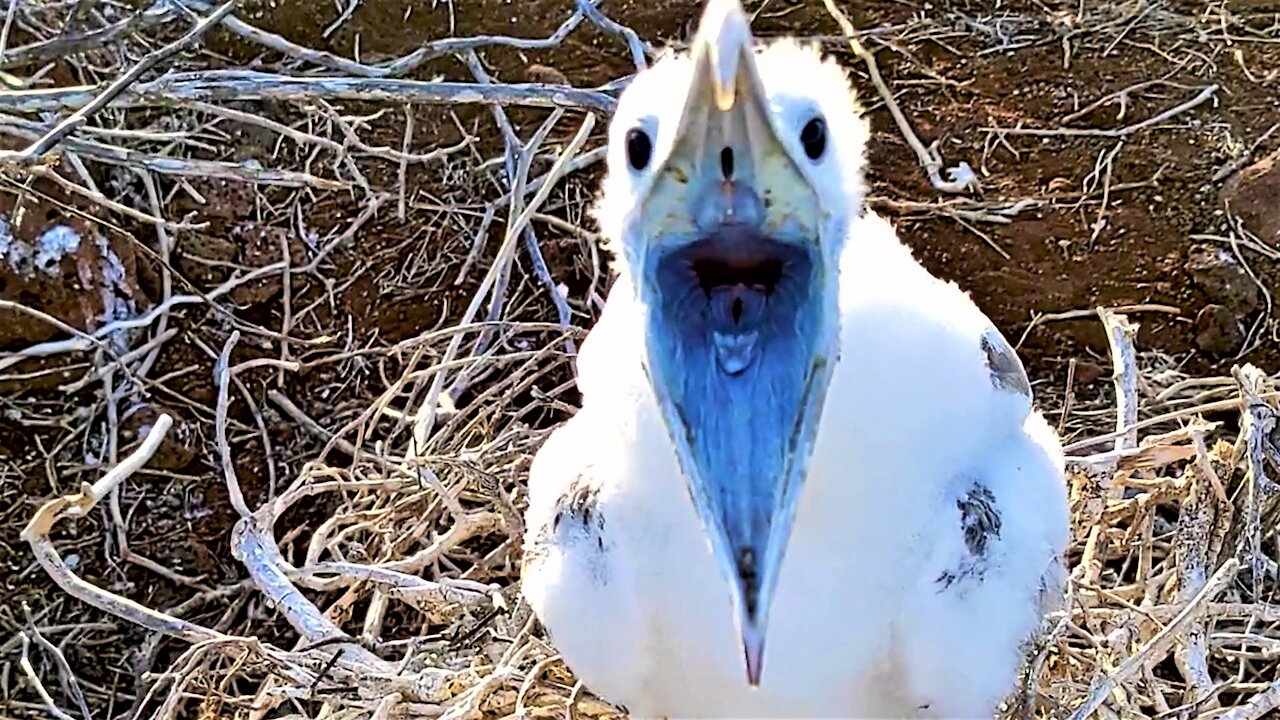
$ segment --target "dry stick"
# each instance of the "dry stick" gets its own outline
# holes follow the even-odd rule
[[[584,144],[596,122],[596,114],[589,113],[563,153],[558,157],[548,174],[550,178],[539,190],[517,219],[508,229],[494,263],[486,274],[460,321],[463,325],[471,323],[476,315],[485,296],[495,283],[504,259],[512,254],[522,229],[545,201],[568,162]],[[438,372],[434,377],[431,388],[416,414],[412,455],[420,455],[426,450],[429,433],[434,426],[438,403],[446,373]],[[441,361],[450,362],[457,356],[464,335],[455,333]]]
[[[1156,469],[1193,458],[1195,454],[1194,447],[1183,444],[1191,434],[1191,428],[1180,428],[1163,435],[1146,439],[1141,446],[1117,451],[1113,449],[1087,456],[1067,456],[1067,465],[1073,470],[1098,474],[1111,473],[1121,470]],[[1198,429],[1206,431],[1219,427],[1219,423],[1197,423]]]
[[[191,31],[172,43],[148,55],[109,85],[103,92],[57,125],[43,136],[19,153],[0,153],[0,161],[32,162],[49,151],[90,117],[108,105],[146,72],[160,62],[167,59],[192,42],[198,39],[210,28],[216,24],[234,8],[238,0],[230,0],[209,16],[201,20]]]
[[[1194,620],[1204,615],[1210,602],[1233,581],[1240,568],[1239,562],[1233,558],[1222,565],[1190,603],[1183,608],[1173,620],[1112,672],[1095,682],[1085,700],[1070,717],[1070,720],[1084,720],[1102,704],[1118,685],[1149,664],[1162,660],[1185,627]]]
[[[1141,420],[1123,429],[1081,440],[1064,446],[1064,450],[1069,456],[1085,448],[1123,436],[1129,429],[1141,429],[1158,425],[1167,422],[1200,414],[1233,410],[1239,410],[1243,405],[1243,398],[1236,398],[1206,403]],[[1260,400],[1271,400],[1280,399],[1280,391],[1263,393],[1258,396]]]
[[[598,8],[598,1],[586,0],[576,0],[577,11],[589,19],[598,27],[608,32],[621,35],[627,43],[634,63],[638,71],[644,71],[647,66],[647,56],[653,53],[653,49],[640,39],[637,33],[630,28],[622,25],[605,16]]]
[[[267,398],[274,403],[286,414],[300,424],[303,428],[322,441],[331,442],[342,452],[357,460],[362,456],[377,458],[374,454],[360,451],[354,444],[340,437],[336,438],[302,410],[286,396],[277,390],[268,390]]]
[[[504,161],[508,186],[512,199],[509,222],[517,218],[523,213],[523,202],[530,166],[542,144],[563,115],[563,110],[554,111],[527,142],[522,146],[503,108],[493,104],[491,111],[504,139],[505,155]],[[521,233],[535,273],[549,294],[562,328],[567,328],[571,315],[566,298],[561,295],[546,263],[531,223],[527,223]],[[508,259],[501,275],[491,295],[492,299],[486,320],[491,323],[499,320],[510,278],[510,270],[514,254]],[[493,82],[475,52],[468,52],[464,59],[478,81],[488,83]],[[464,371],[450,388],[449,396],[456,400],[468,384],[475,380],[469,372]],[[478,338],[473,348],[473,355],[482,354],[492,340],[494,329],[485,329]],[[567,350],[571,355],[576,352],[571,339],[567,341]],[[483,223],[481,232],[487,232],[487,223]]]
[[[260,167],[256,162],[233,162],[154,155],[128,148],[75,138],[64,138],[61,143],[65,149],[105,163],[127,167],[140,171],[150,171],[168,175],[220,178],[287,187],[312,187],[324,190],[342,190],[348,187],[346,183],[314,176],[304,172]],[[33,138],[38,136],[43,126],[39,123],[14,117],[0,118],[0,131],[18,137]],[[0,153],[0,162],[6,158]]]
[[[10,308],[31,313],[48,320],[74,337],[66,340],[50,341],[33,345],[0,358],[0,371],[26,358],[40,357],[82,351],[97,347],[104,347],[101,339],[121,330],[147,327],[174,307],[189,304],[209,303],[239,286],[256,279],[282,271],[285,263],[274,263],[254,270],[241,276],[232,278],[205,295],[174,295],[140,316],[120,320],[107,324],[90,334],[86,334],[42,313],[8,301],[0,300],[0,309]]]
[[[451,603],[473,606],[491,604],[493,593],[498,591],[496,586],[460,579],[446,579],[436,582],[386,567],[345,562],[330,561],[306,565],[290,574],[311,589],[329,591],[361,582],[370,582],[375,584],[390,597],[397,598],[423,611],[436,610]],[[318,576],[332,574],[335,578],[325,579]]]
[[[175,73],[123,90],[116,99],[115,105],[138,106],[184,107],[191,103],[238,100],[314,100],[319,98],[357,101],[411,103],[438,105],[496,103],[506,105],[576,108],[611,113],[617,101],[607,93],[559,85],[532,83],[486,85],[478,83],[347,77],[298,77],[263,72],[236,70],[219,70],[193,73]],[[12,112],[33,113],[80,107],[94,101],[96,88],[91,85],[62,88],[22,91],[0,94],[0,109]]]
[[[93,484],[83,483],[79,493],[52,499],[38,509],[20,535],[29,544],[37,560],[58,586],[70,595],[100,610],[151,630],[192,642],[234,638],[148,608],[128,599],[92,585],[73,573],[60,555],[49,537],[54,525],[61,519],[84,517],[117,486],[145,465],[158,449],[172,425],[172,417],[161,413],[141,444],[128,456]]]
[[[1116,392],[1117,412],[1116,431],[1124,433],[1115,440],[1115,450],[1120,451],[1137,446],[1137,430],[1133,426],[1138,418],[1137,364],[1134,342],[1139,326],[1130,322],[1126,316],[1100,306],[1096,311],[1106,329],[1113,363],[1113,382]]]
[[[1007,225],[1012,223],[1018,214],[1024,210],[1038,207],[1043,204],[1041,200],[1028,198],[992,211],[981,209],[967,209],[944,203],[901,200],[880,196],[869,196],[866,203],[876,209],[883,209],[903,215],[914,213],[926,213],[942,215],[960,221],[965,220],[973,222]]]
[[[1095,310],[1107,331],[1113,365],[1113,377],[1117,398],[1117,437],[1114,443],[1114,452],[1121,453],[1137,446],[1137,430],[1132,428],[1137,419],[1137,378],[1136,355],[1133,344],[1136,327],[1123,315],[1101,307]],[[1093,481],[1101,485],[1104,495],[1088,514],[1089,526],[1079,568],[1082,585],[1097,586],[1103,567],[1103,548],[1108,537],[1098,514],[1106,504],[1121,497],[1124,488],[1117,483],[1095,477]]]
[[[51,715],[58,720],[75,720],[75,718],[60,709],[43,685],[29,660],[29,653],[30,639],[24,630],[20,635],[22,642],[22,652],[19,663],[27,678],[33,690],[40,698]]]
[[[252,514],[247,505],[236,477],[229,445],[226,439],[229,403],[228,388],[231,371],[230,366],[230,354],[240,337],[239,331],[235,330],[230,334],[217,361],[214,369],[218,390],[215,412],[215,435],[219,461],[228,490],[230,503],[242,519],[249,518]]]
[[[120,559],[124,562],[138,565],[175,583],[205,589],[198,584],[204,576],[188,577],[131,550],[127,534],[127,522],[120,506],[122,488],[118,486],[113,488],[109,496],[109,517]],[[118,400],[120,396],[116,392],[114,380],[116,372],[110,371],[102,374],[101,381],[103,386],[102,395],[105,400],[106,410],[108,449],[107,454],[110,463],[114,464],[118,458],[119,431]],[[103,353],[97,353],[95,357],[101,359]],[[119,367],[118,361],[112,364]]]
[[[907,143],[915,153],[921,166],[926,170],[932,186],[938,191],[952,193],[961,193],[977,185],[976,177],[967,163],[961,163],[958,167],[947,170],[953,179],[949,182],[942,179],[940,173],[943,163],[937,152],[926,148],[914,132],[880,74],[877,62],[872,54],[866,50],[857,38],[857,31],[844,13],[838,8],[833,0],[823,0],[826,9],[840,26],[851,50],[864,62],[873,83]]]
[[[1195,89],[1194,87],[1170,81],[1162,78],[1144,81],[1128,86],[1120,90],[1112,92],[1081,108],[1063,117],[1061,123],[1071,123],[1087,115],[1114,100],[1119,100],[1121,104],[1121,111],[1116,119],[1121,121],[1124,117],[1130,94],[1135,93],[1152,86],[1170,86],[1185,90]]]
[[[14,301],[0,299],[0,310],[4,310],[29,315],[53,326],[66,333],[74,336],[78,349],[85,350],[96,347],[103,350],[107,350],[101,339],[110,333],[101,333],[87,334],[57,318],[42,311]],[[0,357],[0,371],[18,362],[21,357],[33,357],[44,353],[30,353],[31,347],[26,351],[21,351],[14,353],[6,353],[4,357]]]
[[[1092,309],[1083,309],[1054,313],[1033,314],[1032,320],[1024,330],[1014,348],[1020,348],[1031,332],[1039,325],[1050,322],[1073,320],[1096,317],[1098,313],[1097,308]],[[1179,316],[1183,313],[1179,307],[1157,304],[1137,304],[1117,306],[1110,308],[1110,312],[1129,314],[1147,312],[1154,312],[1170,314]]]
[[[72,698],[75,702],[84,720],[92,720],[82,689],[62,651],[46,639],[37,627],[28,604],[23,601],[22,609],[27,622],[28,630],[31,636],[44,651],[53,657],[58,669],[60,681],[64,694]],[[25,643],[26,636],[25,631],[22,635]]]
[[[205,222],[193,223],[175,223],[164,221],[113,200],[90,187],[84,187],[65,178],[53,169],[42,166],[35,166],[29,169],[32,176],[49,180],[71,193],[77,195],[105,208],[148,224],[162,223],[168,230],[199,230],[207,228],[209,223]],[[75,156],[68,153],[67,158]]]
[[[282,557],[272,534],[274,519],[270,502],[255,513],[249,511],[236,476],[226,435],[226,421],[229,401],[228,392],[231,376],[230,355],[239,339],[239,331],[233,331],[224,345],[215,367],[218,390],[215,424],[215,439],[226,485],[232,505],[241,516],[232,532],[232,552],[234,557],[246,567],[258,587],[307,642],[316,643],[338,639],[349,640],[349,636],[334,624],[292,584],[283,568],[287,566]],[[339,643],[342,654],[365,666],[368,671],[388,671],[386,663],[371,652],[351,642]]]
[[[11,69],[44,60],[62,57],[74,53],[81,53],[101,47],[119,37],[157,25],[169,22],[179,17],[176,4],[167,0],[160,0],[147,9],[137,11],[126,19],[96,30],[72,35],[61,35],[51,39],[13,48],[4,53],[0,63],[0,69]]]
[[[384,203],[391,197],[387,194],[380,194],[369,198],[359,214],[344,231],[340,233],[325,244],[305,267],[291,269],[290,275],[317,273],[318,268],[331,252],[351,241],[374,216]]]
[[[506,47],[518,50],[550,49],[557,46],[587,18],[579,8],[547,38],[526,38],[486,35],[460,38],[452,37],[429,42],[403,57],[374,65],[364,64],[329,53],[295,44],[281,36],[258,28],[234,16],[227,17],[223,22],[223,27],[241,37],[292,58],[319,65],[348,74],[363,77],[398,77],[412,72],[428,61],[447,55],[491,47]],[[188,7],[207,9],[210,4],[197,0],[185,0]]]
[[[360,0],[348,0],[346,6],[341,13],[339,17],[326,27],[324,29],[321,36],[327,39],[338,29],[348,21],[360,4]]]
[[[1280,707],[1280,680],[1270,686],[1264,691],[1256,695],[1245,704],[1239,705],[1216,716],[1215,720],[1256,720],[1265,716],[1270,712]]]
[[[163,222],[155,223],[156,237],[160,262],[162,302],[173,296],[173,280],[170,262],[172,243]],[[159,193],[154,179],[150,173],[137,170],[137,174],[144,183],[151,211],[157,218],[161,218],[162,212]],[[162,349],[164,340],[152,343],[153,348],[142,362],[131,372],[135,378],[145,378],[157,359]],[[154,331],[154,338],[159,339],[166,337],[168,318],[167,314],[161,314]]]
[[[1246,503],[1244,536],[1249,546],[1249,560],[1255,600],[1259,595],[1259,587],[1264,570],[1265,560],[1262,545],[1262,519],[1270,505],[1280,493],[1280,486],[1267,476],[1265,466],[1266,446],[1277,423],[1276,410],[1261,399],[1266,383],[1266,375],[1251,364],[1232,367],[1232,374],[1238,385],[1244,402],[1241,411],[1241,437],[1244,443],[1246,466],[1245,482],[1247,497]]]
[[[476,238],[454,281],[454,285],[461,285],[470,274],[471,269],[481,256],[484,245],[485,232],[499,209],[509,205],[516,199],[514,193],[508,192],[487,205],[481,223],[481,230],[476,233]],[[567,164],[563,174],[567,175],[591,166],[603,160],[607,155],[607,144],[593,149],[577,156]],[[525,195],[535,194],[549,178],[549,174],[545,174],[528,182],[524,188]]]
[[[512,193],[513,199],[507,227],[518,218],[522,211],[523,188],[526,183],[529,168],[538,149],[547,136],[563,115],[563,111],[556,111],[541,125],[527,144],[522,146],[503,108],[495,105],[489,107],[504,141],[504,168],[509,189]],[[498,278],[490,295],[490,306],[485,319],[487,323],[493,324],[500,318],[510,278],[511,265],[515,255],[514,251],[505,261]],[[493,83],[475,51],[468,51],[463,58],[478,82]],[[480,333],[473,347],[472,354],[479,355],[484,353],[492,339],[496,326],[489,325]],[[470,373],[463,372],[450,390],[450,397],[456,399],[461,393]],[[526,224],[521,234],[527,240],[532,230],[530,225]],[[482,223],[481,232],[487,234],[488,223]],[[534,247],[536,251],[536,237]]]
[[[1147,119],[1119,129],[1067,128],[1048,129],[987,127],[985,131],[1008,135],[1039,136],[1043,137],[1060,136],[1077,136],[1111,138],[1123,138],[1175,117],[1200,105],[1212,98],[1220,88],[1214,84],[1205,87],[1193,98]]]
[[[402,157],[399,164],[397,178],[399,191],[398,195],[397,218],[401,223],[405,222],[407,213],[407,170],[409,161],[408,157],[414,132],[414,115],[412,106],[405,105],[405,126],[402,143]]]
[[[1220,484],[1209,461],[1204,440],[1205,427],[1197,422],[1190,430],[1197,461],[1188,467],[1187,472],[1191,480],[1190,494],[1181,503],[1174,539],[1175,560],[1178,580],[1177,599],[1180,603],[1188,603],[1205,585],[1210,557],[1210,536],[1214,527],[1217,504],[1214,489]],[[1175,663],[1189,688],[1183,702],[1197,702],[1204,698],[1216,706],[1217,701],[1212,695],[1214,685],[1208,662],[1205,623],[1198,618],[1189,628],[1184,641],[1175,652]]]

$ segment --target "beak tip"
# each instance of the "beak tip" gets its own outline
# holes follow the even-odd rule
[[[753,624],[744,629],[742,638],[748,686],[758,688],[760,684],[762,675],[764,654],[764,633]]]
[[[742,51],[749,51],[752,45],[750,23],[738,0],[710,0],[706,5],[700,24],[701,41],[712,59],[715,103],[720,111],[727,112],[733,107],[736,100],[736,87]]]
[[[733,108],[736,98],[736,88],[731,84],[718,84],[716,88],[715,99],[717,109],[723,112],[728,112]]]

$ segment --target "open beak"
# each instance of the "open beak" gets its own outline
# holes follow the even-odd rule
[[[825,266],[819,235],[822,219],[818,197],[801,163],[771,114],[756,62],[748,20],[736,0],[710,0],[692,48],[693,72],[673,144],[641,198],[641,223],[647,244],[638,288],[647,310],[646,369],[714,555],[728,583],[743,646],[747,680],[754,687],[761,682],[768,617],[835,358],[828,356],[838,331],[832,269]]]

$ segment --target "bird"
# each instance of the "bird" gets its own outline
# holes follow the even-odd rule
[[[816,48],[786,37],[758,43],[738,0],[709,0],[687,50],[665,52],[623,89],[609,124],[606,169],[593,213],[617,274],[605,305],[575,357],[581,408],[546,437],[530,463],[520,591],[555,649],[588,690],[639,718],[992,718],[1009,698],[1048,614],[1064,605],[1069,517],[1061,440],[1035,406],[1030,380],[1017,352],[963,289],[926,271],[889,222],[867,207],[866,154],[871,129],[843,68]]]

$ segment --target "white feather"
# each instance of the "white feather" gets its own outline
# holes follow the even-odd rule
[[[1024,646],[1041,621],[1042,597],[1060,593],[1060,557],[1069,536],[1059,440],[1024,395],[994,386],[981,340],[992,324],[963,291],[926,273],[884,220],[869,212],[849,222],[840,262],[840,353],[772,611],[761,687],[747,687],[727,582],[716,569],[640,361],[644,351],[641,313],[625,267],[577,360],[583,409],[549,438],[531,467],[523,592],[565,659],[592,691],[642,717],[875,717],[988,718],[1014,686]],[[1000,534],[986,546],[987,573],[943,588],[939,578],[962,561],[966,548],[957,501],[977,482],[990,490],[1001,519]],[[819,98],[842,156],[861,162],[860,123],[836,114],[829,63],[783,69],[769,60],[762,55],[761,74],[789,78],[786,94]],[[566,493],[586,487],[594,493],[593,525],[556,522]],[[617,239],[631,210],[607,186],[600,224]],[[853,213],[861,203],[861,175],[838,178]],[[678,78],[678,61],[666,61],[652,77]],[[620,105],[619,113],[653,99],[640,93]],[[790,44],[777,52],[797,57],[809,53]]]

